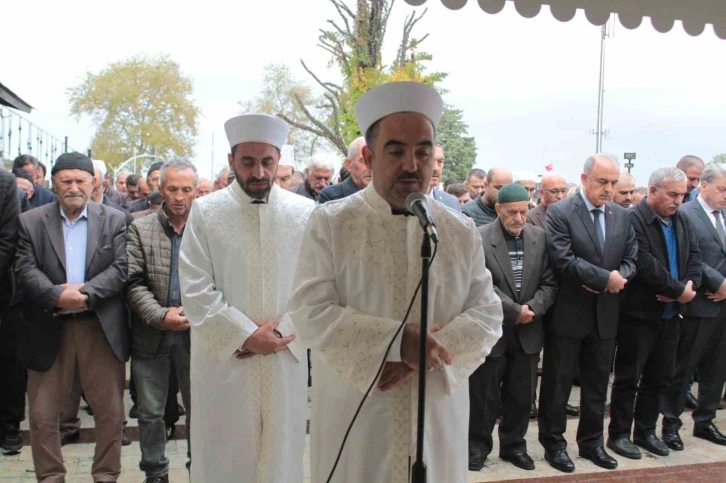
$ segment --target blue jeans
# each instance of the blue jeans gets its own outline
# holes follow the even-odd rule
[[[168,474],[169,460],[164,454],[166,443],[166,426],[163,418],[169,389],[169,375],[173,365],[176,372],[183,403],[186,413],[188,455],[190,459],[191,451],[189,440],[191,416],[190,399],[190,353],[188,333],[169,331],[164,334],[156,354],[148,354],[138,351],[133,353],[132,369],[137,390],[139,437],[141,452],[140,469],[145,472],[147,478],[162,476]]]

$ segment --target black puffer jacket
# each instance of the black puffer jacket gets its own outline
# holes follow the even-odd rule
[[[497,217],[495,209],[485,204],[480,195],[479,197],[464,204],[461,210],[463,214],[471,218],[475,221],[476,226],[480,226],[488,224],[494,221]]]

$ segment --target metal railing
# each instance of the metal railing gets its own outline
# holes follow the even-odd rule
[[[0,107],[0,161],[4,160],[9,161],[21,154],[29,154],[41,161],[50,169],[58,156],[63,153],[68,152],[69,148],[67,136],[62,139],[55,137],[12,109]]]

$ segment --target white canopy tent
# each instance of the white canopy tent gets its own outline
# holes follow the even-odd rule
[[[644,17],[650,17],[652,25],[657,31],[665,33],[673,28],[675,21],[681,21],[685,31],[692,36],[697,36],[703,33],[707,24],[711,24],[716,35],[722,39],[726,39],[726,0],[475,0],[484,12],[494,14],[501,12],[508,1],[513,3],[518,13],[524,17],[531,18],[539,14],[543,5],[548,5],[553,16],[559,21],[566,22],[573,19],[578,8],[584,10],[586,17],[592,24],[600,26],[605,24],[613,13],[617,14],[623,26],[629,29],[634,29],[640,26]],[[467,5],[467,0],[438,0],[446,7],[454,11]],[[403,0],[414,7],[437,0]]]

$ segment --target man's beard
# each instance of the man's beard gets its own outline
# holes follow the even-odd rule
[[[236,179],[240,185],[242,189],[249,197],[257,199],[263,199],[267,197],[272,187],[272,184],[269,178],[261,178],[251,177],[245,180],[239,173],[235,171]],[[256,183],[259,182],[263,182],[267,183],[267,187],[263,189],[253,189],[249,187],[251,183]]]

